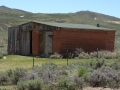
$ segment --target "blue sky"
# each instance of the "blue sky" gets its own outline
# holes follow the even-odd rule
[[[0,0],[0,6],[4,5],[5,6],[12,8],[20,9],[23,10],[35,13],[64,13],[75,12],[83,10],[87,10],[91,11],[105,14],[113,16],[118,17],[120,18],[120,8],[118,7],[120,7],[119,3],[120,5],[120,0]]]

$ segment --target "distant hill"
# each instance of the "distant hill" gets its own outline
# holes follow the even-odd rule
[[[114,21],[120,21],[120,18],[119,18],[112,16],[99,13],[90,11],[79,11],[75,13],[73,13],[80,16],[84,16],[90,18],[101,20],[105,20]]]
[[[17,9],[12,9],[5,6],[0,6],[0,12],[9,13],[24,14],[30,14],[32,12],[29,12]]]

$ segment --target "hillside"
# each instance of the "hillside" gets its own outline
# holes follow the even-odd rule
[[[109,21],[120,21],[120,18],[115,17],[103,14],[95,12],[89,11],[79,11],[75,13],[76,15],[83,16],[94,19],[98,20]]]
[[[84,24],[97,25],[95,24],[99,23],[101,27],[111,28],[112,29],[116,29],[117,31],[116,36],[115,49],[120,49],[120,24],[116,24],[115,22],[119,22],[120,20],[120,18],[114,17],[111,16],[98,13],[89,11],[81,11],[74,13],[61,13],[63,14],[59,13],[52,14],[36,13],[32,13],[25,11],[16,9],[12,9],[5,6],[0,6],[0,45],[4,45],[6,49],[7,43],[7,31],[8,27],[14,26],[17,25],[30,21],[34,20],[48,22],[54,22],[69,23],[73,23]]]
[[[0,6],[0,12],[7,13],[22,14],[30,14],[32,12],[29,12],[17,9],[12,9],[5,6]]]

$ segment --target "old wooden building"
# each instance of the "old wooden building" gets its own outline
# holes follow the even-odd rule
[[[8,54],[12,54],[29,55],[33,55],[31,54],[38,55],[43,55],[48,56],[56,52],[61,54],[66,52],[66,50],[69,50],[69,52],[73,52],[76,48],[81,48],[88,52],[95,51],[96,51],[97,48],[99,48],[99,50],[105,50],[114,51],[114,50],[115,30],[105,28],[96,26],[80,24],[74,24],[60,23],[44,22],[40,22],[30,21],[32,22],[25,23],[21,25],[15,26],[17,27],[12,27],[8,28]]]

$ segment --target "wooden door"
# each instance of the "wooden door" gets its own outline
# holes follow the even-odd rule
[[[47,30],[46,34],[45,45],[45,51],[46,57],[48,54],[48,58],[53,52],[53,49],[52,51],[53,47],[53,32],[48,32]]]
[[[22,31],[21,34],[21,55],[30,55],[30,31]]]

